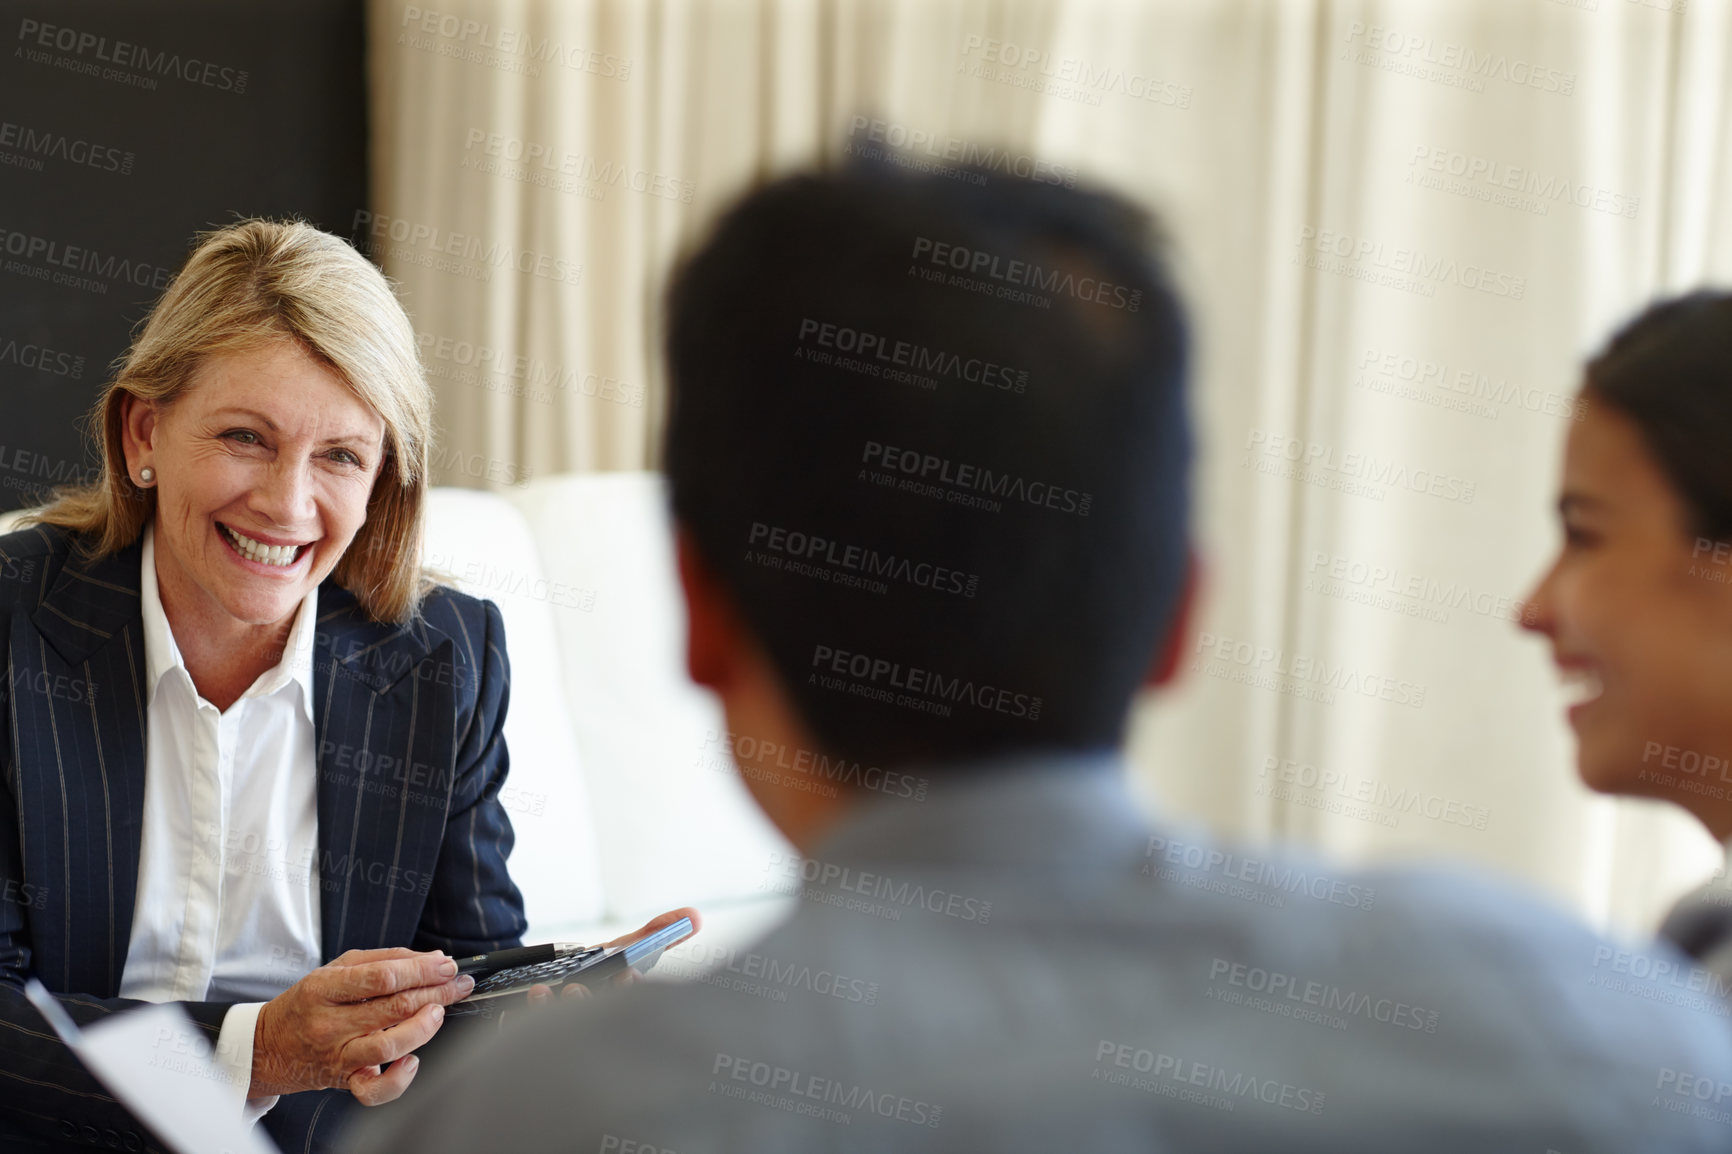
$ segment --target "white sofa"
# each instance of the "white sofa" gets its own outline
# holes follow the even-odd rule
[[[723,719],[714,697],[689,681],[684,666],[684,613],[673,560],[671,531],[661,477],[650,473],[598,473],[552,476],[500,494],[458,489],[434,490],[430,511],[426,561],[454,577],[458,586],[501,605],[513,675],[506,734],[511,757],[510,788],[502,793],[518,836],[510,867],[525,896],[532,940],[597,940],[677,905],[695,905],[705,914],[704,951],[743,944],[786,910],[779,856],[794,852],[753,805],[728,760]]]
[[[426,560],[465,590],[500,604],[513,674],[506,733],[510,756],[509,783],[501,795],[517,832],[510,870],[524,893],[530,924],[527,940],[603,940],[673,906],[696,905],[706,918],[702,939],[661,969],[676,977],[724,949],[743,945],[785,912],[789,899],[776,891],[784,871],[772,867],[793,851],[754,806],[729,763],[722,716],[714,697],[689,682],[683,665],[684,615],[674,567],[670,527],[661,478],[652,472],[557,475],[499,494],[463,489],[435,489],[430,504]],[[0,533],[18,517],[0,514]]]

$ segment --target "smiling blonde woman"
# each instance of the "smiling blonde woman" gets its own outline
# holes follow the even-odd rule
[[[238,1111],[259,1117],[284,1149],[301,1149],[331,1133],[349,1096],[373,1105],[402,1094],[447,1005],[468,991],[450,958],[518,945],[526,917],[505,864],[514,836],[498,795],[508,768],[503,731],[509,675],[498,608],[426,580],[419,565],[433,409],[409,323],[382,274],[341,240],[304,224],[253,220],[204,236],[143,327],[94,412],[103,461],[97,482],[62,493],[24,529],[0,538],[1,572],[30,575],[0,585],[0,634],[8,638],[9,714],[0,730],[0,882],[31,901],[0,903],[0,1018],[10,1029],[0,1072],[34,1086],[30,1101],[0,1095],[0,1142],[85,1140],[141,1149],[144,1130],[79,1069],[23,1000],[19,987],[32,974],[55,992],[73,1018],[90,1023],[138,1002],[180,1001],[211,1042]]]
[[[344,388],[383,425],[384,483],[374,487],[351,551],[338,553],[337,577],[378,621],[408,621],[426,587],[419,579],[419,554],[428,458],[433,434],[433,401],[418,360],[413,330],[384,277],[344,241],[305,224],[247,221],[207,236],[149,316],[118,373],[102,393],[95,416],[104,459],[97,483],[64,492],[38,518],[86,536],[97,553],[111,553],[136,541],[155,510],[155,481],[131,477],[125,435],[127,409],[140,402],[166,409],[189,392],[199,365],[219,356],[295,346],[336,374]]]

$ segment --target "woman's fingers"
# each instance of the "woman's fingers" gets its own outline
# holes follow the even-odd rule
[[[349,1077],[348,1089],[363,1106],[376,1106],[396,1099],[404,1093],[413,1079],[419,1067],[419,1058],[411,1053],[382,1070],[376,1066],[359,1069]]]
[[[430,1040],[438,1032],[444,1016],[444,1006],[434,1003],[423,1007],[407,1019],[396,1024],[353,1039],[342,1050],[342,1061],[345,1068],[361,1068],[386,1065],[410,1054]]]
[[[458,978],[456,961],[439,952],[420,954],[404,951],[400,955],[386,958],[357,957],[348,963],[340,959],[318,971],[320,992],[332,1003],[354,1003],[383,999],[400,992],[448,986]],[[369,951],[366,953],[383,953],[387,951]],[[358,956],[361,951],[350,951]]]
[[[345,966],[364,964],[368,962],[420,956],[417,952],[403,947],[390,947],[364,950],[352,949],[334,959],[331,964]]]
[[[605,944],[609,947],[626,945],[676,922],[682,918],[689,918],[692,924],[694,936],[701,928],[702,920],[698,910],[691,907],[682,907],[664,913],[653,918],[636,931],[621,936]]]
[[[351,1006],[352,1019],[363,1031],[381,1030],[407,1020],[429,1005],[449,1005],[461,1000],[473,990],[475,982],[471,975],[462,975],[438,985],[406,989],[386,996]]]

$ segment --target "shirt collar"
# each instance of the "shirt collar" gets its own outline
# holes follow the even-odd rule
[[[142,539],[140,593],[144,641],[146,705],[152,703],[161,679],[177,669],[191,683],[161,602],[155,567],[153,526],[147,523]],[[308,720],[313,718],[313,655],[316,631],[318,590],[315,585],[299,606],[281,662],[261,675],[242,696],[242,700],[274,694],[291,683],[298,687],[297,697]]]
[[[813,857],[828,862],[900,860],[911,863],[1006,867],[1085,868],[1103,862],[1120,862],[1126,853],[1142,852],[1150,826],[1128,788],[1124,758],[1118,750],[1030,752],[942,764],[907,763],[897,775],[871,771],[882,787],[868,790],[814,848]]]

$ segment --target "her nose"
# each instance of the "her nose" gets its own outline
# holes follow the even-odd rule
[[[1556,623],[1555,614],[1554,584],[1557,573],[1557,562],[1554,563],[1523,601],[1519,625],[1522,629],[1540,634],[1549,638],[1555,636]]]
[[[273,524],[282,527],[303,526],[313,519],[316,509],[311,481],[310,462],[296,455],[285,453],[280,455],[250,494],[252,506]]]

